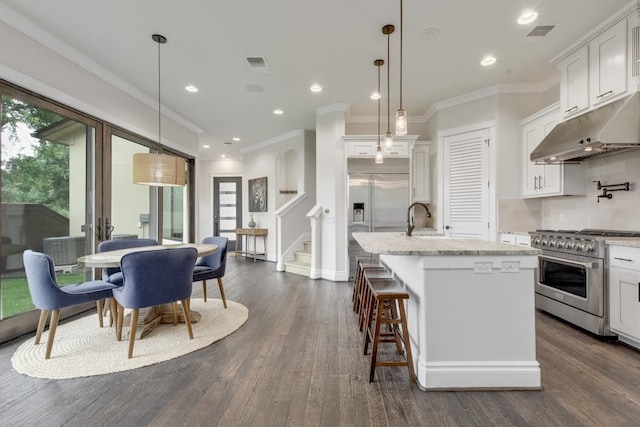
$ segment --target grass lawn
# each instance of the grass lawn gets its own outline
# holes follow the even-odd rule
[[[26,278],[3,278],[2,280],[0,292],[2,300],[2,312],[0,316],[2,319],[34,309],[28,287]],[[84,274],[69,275],[71,274],[62,275],[62,274],[57,276],[58,283],[62,286],[66,284],[78,283],[85,280]]]

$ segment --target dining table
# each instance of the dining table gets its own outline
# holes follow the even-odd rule
[[[92,268],[101,268],[120,267],[121,260],[124,255],[135,252],[168,250],[189,247],[195,248],[198,252],[198,257],[209,255],[215,253],[218,248],[216,244],[192,243],[181,243],[177,244],[169,244],[126,248],[110,251],[100,252],[79,257],[77,261],[79,267]],[[172,304],[165,304],[163,305],[150,307],[140,310],[136,338],[142,338],[148,335],[161,324],[166,323],[174,323],[173,308]],[[189,310],[190,318],[192,323],[197,323],[201,318],[201,314],[193,310]],[[185,320],[182,314],[182,310],[179,310],[179,322],[184,323]]]

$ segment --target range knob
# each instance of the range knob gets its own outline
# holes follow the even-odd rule
[[[551,247],[555,247],[556,245],[556,241],[557,240],[553,239],[549,241],[548,246]]]
[[[583,244],[576,243],[575,246],[575,250],[578,251],[582,251],[584,249],[585,245]]]
[[[591,244],[587,244],[585,248],[584,247],[585,252],[594,252],[594,248]]]
[[[557,248],[560,249],[564,249],[566,244],[566,242],[562,240],[557,243]]]
[[[565,246],[566,248],[566,249],[570,250],[574,249],[575,243],[573,242],[567,242]]]
[[[548,240],[546,239],[542,239],[541,244],[543,246],[547,246]]]
[[[541,240],[540,238],[534,238],[533,240],[533,244],[535,245],[539,245]]]

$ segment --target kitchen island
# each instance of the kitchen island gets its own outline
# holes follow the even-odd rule
[[[525,247],[472,239],[454,239],[443,236],[409,236],[396,232],[392,233],[353,233],[354,238],[367,253],[379,255],[380,260],[404,286],[410,295],[407,308],[409,329],[419,386],[426,390],[457,389],[539,389],[541,385],[540,369],[536,357],[534,289],[534,276],[539,250]]]

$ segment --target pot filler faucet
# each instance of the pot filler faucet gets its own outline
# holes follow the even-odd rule
[[[418,202],[414,202],[408,207],[407,216],[407,231],[406,235],[411,237],[413,231],[415,227],[415,224],[411,222],[413,222],[413,218],[410,216],[411,210],[414,206],[419,205],[423,206],[426,212],[426,214],[427,218],[431,218],[431,214],[428,207],[425,203]]]

